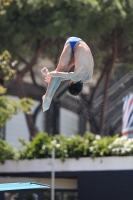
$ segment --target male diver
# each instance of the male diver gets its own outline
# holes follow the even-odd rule
[[[58,65],[55,71],[49,72],[47,68],[45,66],[41,71],[44,76],[45,74],[45,80],[48,84],[47,90],[45,94],[42,98],[43,104],[42,102],[43,112],[44,112],[49,109],[53,96],[59,86],[61,82],[62,81],[66,80],[70,80],[68,88],[68,90],[70,94],[75,96],[79,94],[82,90],[83,84],[84,82],[88,82],[92,76],[93,73],[94,63],[93,57],[89,47],[87,45],[82,39],[75,37],[70,37],[66,42],[60,57]],[[74,67],[74,72],[69,72],[73,65]]]

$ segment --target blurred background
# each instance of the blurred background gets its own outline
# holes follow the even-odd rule
[[[96,135],[105,136],[123,135],[122,129],[123,117],[123,98],[132,93],[133,87],[133,74],[132,70],[133,64],[133,0],[1,0],[0,3],[0,127],[1,137],[16,149],[21,145],[19,138],[23,139],[27,142],[32,141],[34,137],[43,132],[47,132],[50,137],[61,133],[67,138],[73,135],[79,135],[83,136],[85,132],[90,132]],[[44,113],[42,111],[42,96],[46,93],[47,84],[44,80],[44,76],[41,73],[41,68],[46,67],[52,72],[56,67],[65,42],[70,36],[80,37],[87,43],[91,50],[94,60],[94,73],[92,78],[89,82],[84,84],[82,93],[77,97],[71,96],[67,91],[68,81],[62,83],[55,94],[49,110]],[[57,200],[77,199],[76,186],[73,186],[74,196],[70,198],[64,197],[65,193],[59,194],[63,197],[57,197]],[[132,122],[129,129],[133,134]]]

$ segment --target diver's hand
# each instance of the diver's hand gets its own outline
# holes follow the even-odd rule
[[[46,77],[45,80],[45,82],[49,83],[51,79],[51,77]]]

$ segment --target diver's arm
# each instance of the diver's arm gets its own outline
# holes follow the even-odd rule
[[[48,72],[47,77],[57,77],[65,79],[69,79],[68,80],[73,78],[73,76],[77,75],[73,72],[63,72],[53,71],[49,73]]]

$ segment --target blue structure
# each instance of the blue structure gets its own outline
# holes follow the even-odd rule
[[[48,189],[51,187],[48,185],[37,183],[31,182],[27,182],[23,183],[23,182],[21,183],[10,183],[0,184],[0,192],[3,191],[12,191],[21,190],[25,190],[40,189]]]

